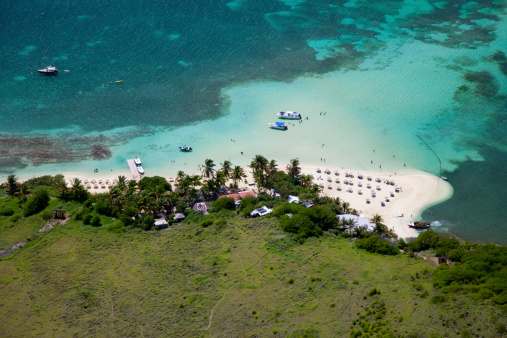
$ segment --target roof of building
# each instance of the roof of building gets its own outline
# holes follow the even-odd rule
[[[349,220],[350,219],[354,219],[355,221],[355,225],[359,227],[364,227],[368,229],[366,230],[374,230],[375,228],[375,223],[368,219],[362,216],[359,216],[351,214],[345,214],[341,215],[337,215],[338,218],[343,219]]]
[[[210,204],[207,202],[198,202],[193,205],[192,209],[199,212],[206,212],[210,210]]]
[[[184,219],[185,217],[186,216],[182,213],[175,213],[174,218],[175,219]]]
[[[297,196],[289,195],[287,201],[290,203],[299,203],[299,197]]]
[[[258,196],[252,191],[242,191],[236,193],[225,195],[220,196],[220,198],[227,197],[233,198],[236,201],[240,200],[248,196],[252,196],[255,198]]]

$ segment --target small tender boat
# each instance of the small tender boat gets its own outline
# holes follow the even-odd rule
[[[277,114],[280,118],[287,119],[301,119],[301,115],[296,112],[288,111],[284,112],[281,112]]]
[[[140,165],[142,164],[140,158],[136,157],[134,159],[135,164],[139,166]]]
[[[48,74],[51,73],[57,73],[58,71],[58,69],[57,68],[52,66],[48,66],[48,67],[41,69],[36,70],[40,73]]]
[[[408,226],[409,227],[418,229],[425,228],[429,228],[430,226],[429,222],[422,221],[418,221],[418,222],[409,223]]]
[[[138,166],[137,169],[138,171],[141,175],[144,174],[144,170],[142,166]]]
[[[268,123],[269,127],[273,129],[286,130],[288,129],[284,122],[276,122],[274,123]]]
[[[180,146],[179,148],[181,151],[190,152],[192,151],[192,148],[190,147],[184,146]]]
[[[447,180],[447,177],[443,176],[440,177],[444,180]]]

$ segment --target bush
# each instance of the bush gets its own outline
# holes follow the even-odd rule
[[[257,202],[256,198],[252,196],[247,196],[240,201],[240,209],[242,210],[247,207],[252,207],[252,210],[255,209],[255,206]]]
[[[101,225],[101,220],[99,216],[98,215],[94,215],[91,219],[90,221],[90,225],[94,226],[95,227],[101,226],[102,224]]]
[[[172,189],[171,184],[167,182],[168,181],[164,178],[159,176],[155,176],[151,177],[144,177],[138,182],[138,186],[140,190],[148,190],[160,193],[162,193],[173,190]]]
[[[370,237],[361,239],[356,242],[356,245],[358,248],[367,250],[368,252],[377,253],[385,255],[395,255],[399,254],[399,250],[394,246],[388,242],[381,239],[379,235],[375,235]]]
[[[104,196],[99,198],[94,207],[95,211],[99,214],[107,216],[112,216],[112,200]]]
[[[72,215],[72,219],[75,220],[82,220],[85,215],[90,213],[90,210],[88,208],[84,207],[82,207]]]
[[[445,295],[436,295],[432,297],[430,301],[433,304],[441,304],[445,302],[446,302],[447,299],[446,299]]]
[[[0,210],[0,216],[10,216],[14,214],[14,210],[12,208],[6,207],[1,209]]]
[[[91,213],[88,213],[84,214],[82,218],[83,222],[83,224],[88,225],[92,224],[91,223],[91,220],[93,216],[92,215]]]
[[[506,325],[502,323],[497,323],[496,326],[496,328],[499,334],[502,335],[506,333],[507,332],[506,327]]]
[[[233,210],[235,207],[235,201],[233,198],[229,197],[223,197],[221,198],[220,198],[214,202],[213,203],[210,212],[217,212],[224,209],[229,210]]]
[[[205,228],[208,227],[213,224],[213,219],[209,218],[206,219],[199,223],[200,226]]]
[[[111,224],[107,227],[107,231],[115,233],[122,233],[126,232],[126,228],[124,224],[121,220],[117,220]]]
[[[52,212],[48,210],[44,210],[40,215],[41,217],[44,221],[48,221],[53,218],[53,216]]]
[[[50,199],[49,194],[47,188],[39,187],[35,191],[27,200],[24,209],[23,213],[25,217],[27,217],[36,214],[41,211],[47,207]]]

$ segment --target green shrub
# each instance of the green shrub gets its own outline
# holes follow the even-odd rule
[[[252,196],[247,196],[241,200],[239,206],[241,210],[242,210],[247,207],[251,207],[253,211],[254,208],[255,210],[255,206],[257,202],[256,198]]]
[[[115,221],[107,227],[107,231],[115,233],[122,233],[126,232],[126,228],[124,224],[121,220],[117,220]]]
[[[82,218],[83,222],[83,224],[88,225],[92,224],[91,223],[91,220],[93,216],[92,215],[91,213],[88,213],[84,214]]]
[[[227,223],[227,222],[226,218],[221,218],[217,219],[214,223],[218,228],[220,228],[224,227]]]
[[[112,216],[113,209],[112,206],[112,200],[104,196],[105,197],[100,197],[97,201],[94,207],[95,211],[99,214],[107,216]]]
[[[101,225],[101,220],[99,216],[98,215],[94,215],[91,219],[90,221],[90,225],[94,226],[95,227],[101,226],[102,224]]]
[[[229,210],[233,210],[235,207],[235,201],[233,198],[229,197],[222,197],[212,203],[212,207],[210,211],[211,212],[217,212],[224,209]]]
[[[16,214],[12,215],[9,219],[12,223],[16,223],[21,217],[21,215],[19,214]]]
[[[472,336],[471,332],[467,329],[465,328],[463,329],[462,330],[460,336],[466,338],[471,338]]]
[[[213,224],[214,220],[210,218],[206,218],[206,219],[199,223],[200,226],[205,228],[208,227]]]
[[[382,293],[379,291],[381,290],[376,289],[378,288],[373,288],[368,294],[368,296],[372,296],[378,294]]]
[[[503,323],[497,323],[496,326],[496,328],[499,334],[502,335],[506,333],[507,332],[506,327],[507,326]]]
[[[377,253],[385,255],[395,255],[399,254],[399,250],[393,245],[386,241],[384,241],[377,235],[369,237],[360,239],[355,243],[358,248],[367,250],[368,252]]]
[[[30,197],[29,196],[25,205],[23,213],[25,217],[33,215],[41,211],[47,207],[50,200],[49,194],[47,188],[43,187],[38,187]]]
[[[48,221],[53,218],[53,216],[52,212],[48,210],[44,210],[44,211],[40,213],[41,218],[45,221]]]
[[[14,210],[12,208],[6,207],[1,209],[0,210],[0,216],[10,216],[14,214]]]
[[[436,295],[432,297],[430,301],[433,304],[441,304],[445,302],[446,302],[447,299],[445,295]]]

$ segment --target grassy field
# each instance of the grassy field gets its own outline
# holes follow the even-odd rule
[[[327,234],[299,245],[283,234],[276,218],[244,219],[237,216],[227,218],[225,225],[202,228],[190,222],[177,223],[168,231],[117,234],[106,231],[106,226],[96,228],[71,220],[43,235],[33,236],[45,223],[37,216],[12,222],[10,217],[0,217],[0,248],[5,248],[24,238],[31,238],[28,244],[0,261],[0,337],[36,336],[47,337],[87,336],[126,336],[161,337],[180,336],[246,337],[254,336],[329,337],[347,337],[352,335],[375,336],[376,332],[388,336],[439,337],[471,336],[500,337],[497,326],[505,320],[505,315],[489,302],[474,302],[462,294],[447,295],[436,305],[434,296],[440,293],[431,285],[431,268],[424,260],[403,255],[389,257],[372,254],[355,248],[349,240]],[[15,203],[15,199],[0,199],[4,203]],[[112,220],[103,218],[105,224]]]

